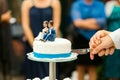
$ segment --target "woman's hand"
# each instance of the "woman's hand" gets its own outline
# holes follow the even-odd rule
[[[9,22],[9,21],[11,17],[11,11],[10,10],[8,11],[3,14],[2,13],[1,20],[2,21],[4,21]]]

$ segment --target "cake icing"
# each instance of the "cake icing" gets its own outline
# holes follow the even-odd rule
[[[41,79],[37,77],[33,79],[32,80],[49,80],[49,76],[45,77],[46,78]],[[72,80],[70,78],[65,78],[63,80]],[[28,80],[28,79],[27,80]],[[30,79],[31,80],[31,79]],[[57,79],[56,80],[57,80]]]
[[[35,40],[33,44],[33,49],[35,57],[42,58],[56,58],[65,57],[69,57],[71,54],[71,42],[69,40],[61,38],[55,38],[55,41],[51,42],[52,41],[46,41],[46,42]]]
[[[56,36],[56,33],[53,27],[49,27],[47,30],[46,26],[42,31],[44,32],[40,32],[36,38],[34,39],[33,46],[33,51],[34,57],[41,58],[61,58],[70,57],[71,53],[71,42],[69,40],[62,38],[58,38],[54,37]],[[51,26],[50,24],[49,26]]]

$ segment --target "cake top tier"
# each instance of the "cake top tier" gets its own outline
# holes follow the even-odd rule
[[[42,31],[43,32],[38,33],[40,34],[34,39],[40,40],[44,42],[49,41],[54,41],[56,37],[56,32],[54,28],[53,27],[53,21],[51,19],[48,23],[48,21],[44,21],[43,23],[43,27],[44,27]]]

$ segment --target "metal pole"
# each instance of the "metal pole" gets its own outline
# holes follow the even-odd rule
[[[56,80],[56,62],[53,63],[54,67],[53,65],[54,69],[54,80]]]
[[[49,80],[56,80],[56,62],[50,62],[49,65]]]

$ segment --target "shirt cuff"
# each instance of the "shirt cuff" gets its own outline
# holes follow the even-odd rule
[[[113,41],[115,45],[116,49],[120,49],[120,29],[119,29],[115,31],[109,34],[109,35]]]

